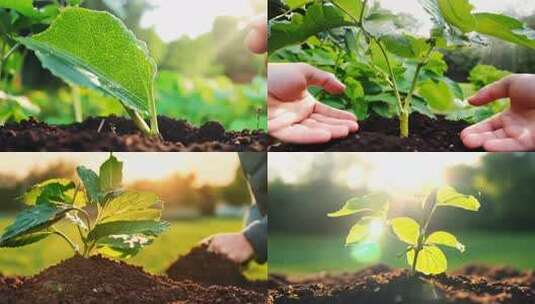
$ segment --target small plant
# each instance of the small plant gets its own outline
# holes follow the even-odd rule
[[[151,57],[145,43],[136,39],[133,33],[117,18],[106,12],[99,12],[77,7],[82,1],[78,0],[56,1],[44,1],[40,8],[34,7],[33,0],[0,0],[0,41],[2,45],[0,51],[0,80],[6,63],[23,46],[34,52],[44,67],[73,87],[81,86],[96,90],[119,100],[140,131],[149,136],[159,136],[154,86],[157,69],[156,63]],[[79,120],[80,112],[75,95],[75,107]],[[150,127],[143,118],[148,117],[150,121]],[[29,32],[34,35],[25,36]]]
[[[459,101],[464,99],[461,86],[444,75],[448,68],[440,50],[453,50],[457,48],[476,44],[480,45],[485,43],[481,35],[490,36],[519,45],[535,48],[535,31],[516,19],[499,14],[473,12],[474,6],[467,0],[419,0],[420,4],[429,14],[434,24],[429,36],[422,37],[409,33],[405,18],[370,4],[369,0],[285,0],[288,11],[270,20],[269,50],[272,57],[281,57],[279,51],[288,46],[306,44],[305,48],[288,48],[288,52],[281,58],[299,59],[329,67],[348,87],[345,97],[351,101],[344,107],[353,109],[361,119],[366,117],[369,109],[385,117],[399,116],[400,137],[409,137],[409,116],[414,111],[433,117],[431,109],[440,114],[460,108]]]
[[[81,183],[77,183],[66,179],[51,179],[34,186],[25,193],[20,199],[30,207],[19,213],[12,224],[8,226],[0,237],[0,247],[21,247],[37,242],[53,235],[59,236],[67,242],[77,254],[87,257],[95,252],[114,257],[127,258],[136,254],[144,247],[151,244],[153,240],[168,227],[168,223],[160,220],[163,207],[163,203],[155,194],[148,192],[125,191],[121,189],[123,163],[111,155],[100,167],[99,174],[83,166],[77,167],[77,173]],[[58,229],[57,224],[64,220],[69,221],[75,226],[80,238],[81,246],[77,244],[63,232]],[[96,215],[92,218],[89,210],[96,210]]]
[[[431,191],[424,199],[421,206],[422,215],[419,222],[409,217],[388,218],[389,204],[389,196],[383,193],[376,193],[351,199],[338,211],[327,215],[331,217],[339,217],[357,214],[366,214],[351,229],[346,239],[346,245],[358,243],[366,240],[372,231],[373,225],[389,225],[397,238],[408,245],[406,253],[407,261],[411,268],[413,274],[420,273],[427,274],[439,274],[447,271],[447,259],[444,253],[438,246],[445,246],[455,248],[461,252],[465,252],[465,246],[451,233],[444,231],[429,232],[429,226],[437,208],[447,206],[465,209],[471,211],[478,211],[480,207],[479,201],[473,196],[465,195],[458,192],[452,187],[447,186],[442,188]],[[362,208],[371,204],[383,206],[379,208]]]

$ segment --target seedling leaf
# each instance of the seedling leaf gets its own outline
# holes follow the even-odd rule
[[[107,203],[102,212],[102,218],[101,223],[113,222],[116,221],[139,220],[156,220],[160,219],[161,213],[161,209],[150,208],[161,202],[156,194],[148,192],[124,192]]]
[[[437,1],[443,17],[449,24],[454,26],[458,28],[465,33],[470,32],[474,30],[476,26],[476,20],[472,14],[474,7],[468,0],[434,0]]]
[[[138,40],[119,19],[106,12],[98,12],[76,7],[71,7],[63,10],[46,31],[31,37],[18,37],[16,40],[35,52],[45,68],[49,69],[52,73],[70,83],[101,91],[118,99],[128,108],[137,112],[147,114],[149,109],[149,101],[152,100],[153,83],[156,73],[156,64],[150,56],[146,45]]]
[[[82,166],[78,166],[77,171],[78,175],[84,186],[87,197],[90,203],[99,202],[101,201],[102,195],[100,191],[100,180],[98,175],[92,170]]]
[[[446,257],[442,251],[438,247],[434,246],[426,246],[419,252],[416,264],[416,270],[424,274],[428,275],[444,273],[447,269],[447,261]],[[415,251],[416,250],[412,249],[407,252],[407,260],[408,264],[412,266],[415,256]]]
[[[1,244],[1,247],[10,248],[15,248],[24,246],[32,244],[44,239],[53,233],[47,232],[35,232],[37,233],[32,233],[26,234],[16,237],[14,237],[5,241]]]
[[[480,203],[474,196],[466,195],[457,192],[453,187],[447,186],[438,190],[437,195],[437,206],[450,206],[464,209],[472,211],[478,211],[480,207]]]
[[[22,201],[27,205],[32,206],[42,204],[49,204],[52,202],[59,202],[69,204],[72,202],[72,192],[70,198],[67,192],[71,190],[75,189],[75,184],[71,181],[67,179],[50,179],[34,186],[22,197]]]
[[[369,226],[361,223],[356,223],[351,229],[346,239],[346,246],[351,244],[360,242],[366,238],[369,233]]]
[[[327,214],[330,217],[339,217],[346,216],[362,212],[373,211],[372,209],[368,208],[361,208],[368,204],[383,204],[387,203],[388,199],[388,195],[382,192],[373,193],[366,195],[352,198],[345,203],[343,207],[339,210],[335,212]]]
[[[465,251],[465,246],[461,243],[459,242],[455,236],[450,233],[443,231],[438,231],[433,233],[426,239],[425,244],[426,245],[442,245],[454,248],[458,250],[462,253]]]
[[[121,235],[142,234],[142,235],[154,237],[166,230],[168,228],[169,224],[165,222],[157,221],[117,221],[115,222],[110,222],[97,225],[88,235],[88,240],[97,241],[106,237],[117,235]]]
[[[107,161],[102,164],[100,168],[99,174],[100,186],[100,191],[105,194],[111,192],[115,191],[121,187],[122,181],[122,175],[123,163],[117,160],[116,156],[110,155]]]
[[[153,238],[146,236],[142,234],[132,234],[130,235],[124,234],[122,235],[113,235],[99,240],[98,245],[98,252],[104,255],[110,256],[116,258],[121,258],[125,259],[137,254],[142,248],[149,245],[153,243]]]
[[[361,14],[363,9],[363,5],[361,0],[332,0],[332,2],[342,8],[347,14],[351,16],[352,20],[349,21],[359,20]]]
[[[26,209],[19,213],[16,217],[14,222],[5,229],[3,234],[0,238],[0,247],[12,247],[13,245],[18,243],[25,244],[30,241],[37,241],[41,239],[35,236],[31,238],[30,234],[41,231],[53,225],[62,219],[69,210],[68,206],[60,205],[39,204],[34,207]]]
[[[391,220],[391,223],[393,231],[400,240],[410,245],[416,245],[420,236],[420,225],[414,220],[408,217],[399,217]]]
[[[477,13],[473,15],[477,21],[477,25],[476,32],[487,35],[530,48],[535,48],[535,30],[531,29],[524,23],[514,18],[497,14],[487,13]]]

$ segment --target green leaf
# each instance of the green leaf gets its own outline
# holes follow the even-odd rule
[[[100,186],[100,190],[102,193],[106,193],[114,191],[120,188],[122,183],[122,175],[123,163],[119,161],[115,156],[111,155],[110,156],[107,161],[104,162],[101,166],[99,172]]]
[[[141,113],[147,113],[149,100],[152,100],[153,83],[156,73],[156,64],[150,56],[145,44],[137,40],[132,32],[117,18],[106,12],[99,12],[75,7],[71,7],[63,10],[46,31],[31,37],[20,37],[15,39],[35,52],[44,67],[48,68],[52,73],[70,83],[98,90],[119,99],[126,107]]]
[[[82,166],[78,166],[77,169],[77,173],[84,186],[85,190],[88,200],[92,203],[101,201],[102,195],[100,191],[100,180],[97,174],[92,170]]]
[[[87,237],[89,241],[98,241],[103,238],[116,235],[123,235],[142,234],[142,235],[155,237],[167,229],[169,225],[168,223],[160,221],[152,221],[123,221],[109,222],[101,224],[96,225],[94,229],[89,233]]]
[[[432,109],[438,112],[447,112],[452,110],[456,108],[455,101],[455,97],[451,91],[447,83],[441,80],[434,81],[430,79],[421,82],[418,86],[417,91],[420,96],[424,98]]]
[[[477,24],[476,20],[472,14],[474,7],[468,0],[434,0],[437,1],[442,15],[446,21],[451,25],[456,27],[465,33],[470,32],[475,30]]]
[[[43,230],[53,225],[57,222],[64,218],[65,215],[70,209],[63,205],[62,206],[56,205],[41,204],[28,209],[23,210],[16,216],[15,221],[6,228],[0,239],[0,247],[10,246],[11,247],[15,244],[19,243],[24,244],[32,240],[39,241],[39,237],[29,235]]]
[[[353,226],[347,236],[346,241],[346,246],[352,244],[360,242],[366,238],[368,236],[369,232],[369,226],[364,224],[358,223]]]
[[[49,232],[35,232],[37,233],[32,233],[26,234],[16,237],[14,237],[5,241],[1,243],[1,247],[10,248],[14,248],[21,247],[35,243],[41,241],[53,233]]]
[[[399,217],[391,220],[391,223],[393,231],[400,240],[408,244],[412,245],[416,245],[420,236],[420,225],[416,221],[411,218],[407,217]]]
[[[116,258],[127,258],[131,257],[135,255],[144,247],[149,245],[153,243],[154,238],[140,234],[133,234],[129,235],[125,234],[123,235],[114,235],[101,239],[97,244],[97,251],[102,254]]]
[[[297,8],[302,7],[309,3],[313,2],[315,0],[286,0],[285,2],[289,9],[292,10]]]
[[[351,17],[353,22],[359,20],[363,9],[363,4],[361,0],[331,0],[332,2],[338,6],[346,13]]]
[[[389,198],[388,195],[382,192],[377,192],[373,193],[359,197],[353,198],[347,201],[341,209],[335,212],[328,214],[328,217],[340,217],[368,211],[373,211],[372,209],[366,208],[362,208],[363,205],[372,204],[386,204]]]
[[[524,23],[514,18],[502,15],[489,13],[477,13],[473,15],[477,21],[477,26],[475,30],[479,33],[494,37],[516,44],[531,48],[535,48],[535,30],[530,28]]]
[[[38,11],[33,7],[33,0],[0,0],[0,8],[12,9],[27,17],[35,17],[38,15]]]
[[[416,271],[428,275],[439,274],[444,273],[447,269],[447,259],[443,252],[439,248],[435,246],[425,246],[419,253],[416,264]],[[412,266],[415,256],[415,251],[416,250],[412,249],[407,252],[407,260],[408,264]]]
[[[424,38],[419,38],[415,37],[405,34],[389,34],[382,37],[381,36],[381,40],[384,44],[386,48],[389,52],[402,57],[412,59],[417,59],[423,56],[429,50],[429,46]]]
[[[440,188],[437,193],[437,206],[450,206],[464,209],[472,211],[478,211],[480,207],[480,203],[474,196],[466,195],[457,192],[453,187],[447,186],[446,187]]]
[[[308,38],[319,33],[349,24],[344,18],[344,14],[337,8],[330,4],[314,3],[307,10],[304,16],[299,14],[294,14],[290,22],[284,21],[270,23],[269,49],[269,53],[272,54],[276,51],[284,47],[305,42]]]
[[[442,245],[454,248],[458,250],[462,253],[465,251],[465,246],[457,240],[457,239],[453,234],[443,231],[437,231],[428,236],[425,242],[426,245]]]
[[[72,203],[72,196],[69,197],[67,193],[70,190],[75,189],[75,184],[71,181],[67,179],[51,179],[33,186],[33,187],[24,194],[22,201],[27,205],[32,206],[42,204],[49,204],[52,202],[58,202],[66,204]]]
[[[160,219],[161,213],[161,209],[149,208],[162,202],[156,194],[148,192],[124,192],[107,203],[104,208],[101,215],[102,218],[101,223],[117,221],[136,220],[156,220]]]

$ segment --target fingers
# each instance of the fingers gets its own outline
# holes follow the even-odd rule
[[[503,128],[503,122],[501,118],[501,115],[497,115],[495,116],[487,119],[465,129],[461,132],[461,137],[462,139],[472,134],[478,134],[486,132],[492,132]]]
[[[340,110],[334,108],[318,102],[315,107],[315,112],[330,117],[339,119],[356,121],[357,117],[352,113],[346,111]]]
[[[507,138],[507,134],[503,129],[499,129],[499,130],[480,133],[473,133],[466,136],[462,139],[465,146],[470,149],[475,149],[484,146],[485,143],[491,140],[502,139]]]
[[[349,129],[347,126],[341,125],[331,125],[319,122],[313,119],[308,119],[300,123],[303,125],[313,129],[323,129],[331,133],[333,139],[346,138],[349,134]]]
[[[266,17],[262,16],[253,21],[250,27],[251,29],[246,38],[246,44],[251,51],[257,54],[261,54],[267,52],[268,47],[267,21]]]
[[[489,152],[519,152],[528,150],[517,140],[512,138],[505,138],[503,139],[496,139],[490,140],[484,143],[484,149]]]
[[[319,122],[324,123],[330,125],[346,126],[352,134],[353,133],[357,131],[358,131],[359,127],[358,123],[352,120],[346,120],[329,117],[324,115],[315,113],[309,117]]]
[[[299,64],[299,67],[304,75],[307,81],[307,86],[317,86],[322,88],[328,92],[332,94],[339,94],[344,92],[346,87],[342,82],[338,80],[334,74],[327,72],[323,71],[312,66],[307,64]]]
[[[281,141],[288,143],[297,144],[318,144],[325,143],[329,142],[332,138],[331,132],[327,130],[320,128],[312,128],[301,124],[298,124],[279,130],[270,134]]]
[[[511,75],[501,80],[487,86],[482,89],[475,95],[468,100],[470,104],[477,106],[484,105],[499,99],[509,97],[510,93],[510,88],[518,75]]]

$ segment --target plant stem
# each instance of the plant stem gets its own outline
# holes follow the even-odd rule
[[[152,135],[151,130],[147,124],[142,117],[141,117],[139,113],[126,107],[125,108],[126,112],[127,112],[133,121],[136,126],[143,134],[147,136],[151,136]]]
[[[151,89],[149,101],[149,105],[150,125],[150,134],[153,136],[160,136],[159,128],[158,123],[157,110],[155,98],[153,89]]]
[[[52,228],[53,232],[52,233],[57,235],[59,236],[67,242],[75,252],[76,254],[80,255],[80,253],[77,245],[74,244],[65,234],[53,227]]]
[[[427,234],[427,230],[436,209],[437,205],[437,195],[438,189],[434,189],[429,195],[426,200],[426,203],[424,207],[424,213],[422,216],[420,232],[420,236],[417,243],[415,249],[414,247],[415,253],[414,258],[411,271],[412,271],[412,275],[416,275],[416,268],[418,257],[420,252],[424,247],[424,242],[426,238]],[[426,213],[425,210],[430,210]]]
[[[80,98],[80,91],[78,86],[72,86],[71,89],[71,93],[73,105],[73,109],[76,122],[80,123],[83,121],[83,117],[82,106]]]
[[[410,119],[409,115],[410,111],[405,110],[407,109],[402,108],[399,115],[400,131],[400,137],[403,138],[407,138],[409,137],[410,129]]]

